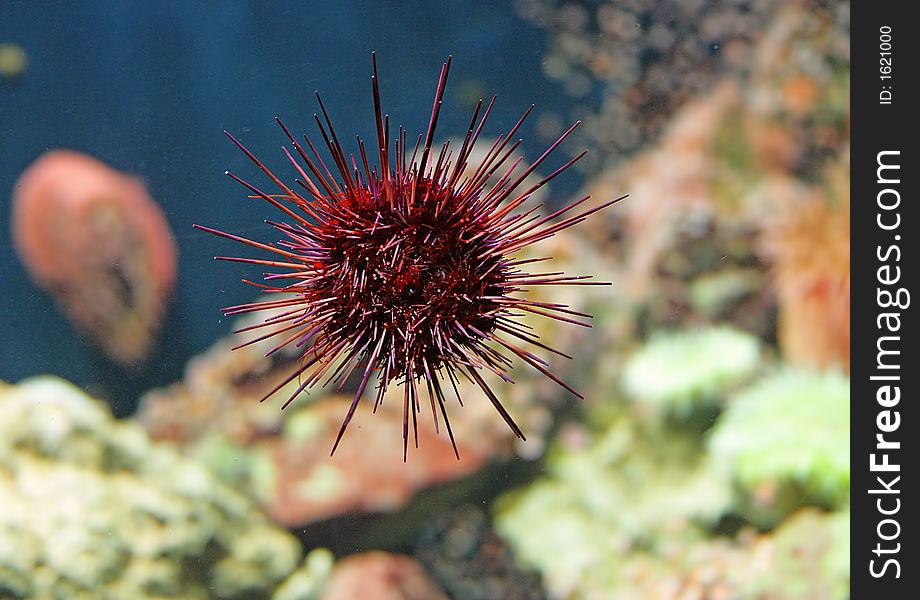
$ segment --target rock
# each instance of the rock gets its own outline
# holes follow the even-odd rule
[[[322,596],[322,600],[448,600],[416,561],[407,556],[375,551],[353,555],[341,560],[336,564],[328,584]]]
[[[546,596],[539,576],[536,572],[522,569],[515,561],[510,548],[492,529],[485,511],[480,507],[473,505],[464,505],[438,517],[427,525],[416,545],[415,554],[450,597],[468,600],[488,600],[499,598],[506,600],[545,600]]]
[[[427,423],[419,427],[419,450],[413,453],[405,463],[402,459],[402,405],[391,399],[384,402],[374,415],[367,406],[356,414],[344,442],[330,458],[330,451],[352,397],[333,395],[290,414],[284,426],[282,435],[262,440],[249,448],[253,456],[251,472],[252,491],[275,521],[291,526],[301,525],[345,514],[393,512],[405,506],[419,490],[475,473],[495,450],[481,438],[458,436],[458,446],[462,459],[458,461],[444,430],[439,437]]]

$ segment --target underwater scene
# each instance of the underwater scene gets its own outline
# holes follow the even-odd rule
[[[441,0],[146,2],[0,0],[0,454],[0,599],[531,600],[835,600],[849,597],[850,485],[850,15],[848,3],[829,0]]]

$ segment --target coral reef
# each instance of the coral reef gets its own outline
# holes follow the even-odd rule
[[[183,458],[166,445],[151,443],[139,426],[114,421],[104,406],[63,381],[47,376],[0,388],[0,597],[134,598],[173,597],[196,598],[268,598],[276,586],[301,567],[301,547],[294,537],[272,525],[246,498],[221,483],[202,466]]]
[[[177,256],[175,242],[164,215],[139,180],[120,173],[89,156],[69,150],[54,150],[45,153],[30,165],[15,184],[12,205],[12,232],[16,251],[33,280],[52,295],[76,328],[88,336],[112,359],[127,365],[142,363],[152,346],[175,281]]]
[[[584,193],[603,201],[627,191],[631,198],[573,235],[562,231],[514,260],[539,260],[539,271],[593,273],[611,287],[529,289],[528,298],[594,315],[592,331],[541,318],[522,321],[537,340],[577,359],[536,351],[551,371],[586,396],[578,402],[526,365],[509,372],[516,383],[488,382],[528,439],[517,440],[476,385],[460,379],[462,406],[447,399],[460,461],[443,429],[437,436],[425,411],[419,413],[419,449],[402,462],[403,390],[390,390],[372,415],[377,374],[371,377],[350,426],[349,441],[329,455],[359,381],[317,389],[279,410],[303,381],[295,378],[272,399],[258,401],[298,365],[305,347],[273,349],[254,327],[266,317],[282,328],[284,307],[234,323],[243,333],[218,342],[188,363],[183,380],[145,394],[136,417],[116,423],[99,404],[58,380],[42,379],[0,388],[0,597],[208,597],[298,600],[453,598],[683,600],[838,600],[846,597],[849,577],[849,190],[848,4],[823,0],[727,0],[657,3],[646,0],[516,0],[518,13],[547,30],[546,73],[576,99],[566,116],[535,112],[537,134],[558,137],[560,123],[573,117],[587,121],[569,140],[591,147]]]
[[[849,501],[850,479],[849,428],[850,403],[849,379],[837,372],[818,373],[785,369],[767,377],[733,399],[711,433],[709,446],[716,459],[726,464],[744,494],[741,510],[747,518],[758,524],[774,524],[800,505],[815,504],[835,508],[844,507]]]
[[[847,379],[849,300],[848,96],[846,6],[820,2],[774,2],[748,19],[764,24],[762,32],[742,28],[740,70],[728,64],[702,73],[703,87],[683,96],[679,85],[670,101],[680,109],[659,129],[624,108],[619,118],[642,133],[619,135],[614,127],[587,127],[592,135],[618,137],[618,147],[636,149],[641,138],[658,136],[658,141],[589,180],[586,191],[601,197],[626,189],[631,196],[615,217],[591,224],[591,238],[612,266],[616,309],[604,313],[603,327],[618,334],[604,338],[592,396],[580,421],[563,426],[547,454],[545,475],[500,497],[494,509],[495,527],[524,565],[538,569],[551,596],[571,598],[845,598],[848,584],[849,404]],[[571,52],[563,78],[604,62],[587,56],[599,45],[620,42],[607,36],[576,39],[578,32],[603,25],[602,17],[629,22],[640,2],[625,2],[620,16],[608,2],[590,8],[585,2],[520,2],[551,27],[555,41],[546,68],[557,69],[558,52]],[[735,8],[716,12],[714,2],[689,21],[697,24],[720,13],[730,22]],[[604,92],[609,106],[626,106],[612,83]],[[636,52],[654,41],[650,30]],[[581,22],[568,30],[558,18]],[[665,20],[657,35],[664,36],[671,22]]]

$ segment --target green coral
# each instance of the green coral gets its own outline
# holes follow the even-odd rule
[[[509,541],[519,559],[543,572],[547,584],[554,593],[565,596],[577,589],[608,589],[623,582],[624,574],[610,567],[626,552],[662,552],[661,541],[671,538],[678,530],[688,544],[701,538],[707,525],[715,521],[727,507],[731,496],[729,483],[711,470],[695,436],[676,432],[664,439],[642,428],[629,415],[622,415],[583,447],[570,447],[560,442],[555,445],[548,459],[546,476],[522,489],[502,496],[496,506],[496,530]]]
[[[322,596],[322,592],[332,573],[335,558],[332,552],[324,548],[318,548],[309,552],[305,559],[302,567],[288,578],[278,589],[271,600],[319,600]]]
[[[43,376],[15,386],[0,385],[0,597],[147,598],[170,596],[188,598],[268,598],[280,583],[301,567],[301,546],[293,536],[271,524],[250,501],[218,481],[210,472],[164,445],[152,443],[136,424],[114,421],[106,407],[62,380]]]
[[[753,336],[730,327],[711,327],[689,332],[658,333],[626,363],[622,377],[622,386],[627,394],[636,399],[680,416],[686,416],[701,404],[711,404],[730,386],[735,385],[749,377],[758,366],[760,352],[758,340]]]
[[[728,597],[837,598],[849,582],[847,543],[849,473],[848,456],[848,387],[846,378],[838,373],[819,374],[784,371],[761,381],[729,402],[710,437],[698,431],[635,418],[633,407],[624,406],[593,434],[583,429],[562,432],[547,458],[547,474],[525,487],[502,496],[496,504],[495,526],[522,562],[541,571],[547,588],[558,597],[581,598],[608,597],[628,598],[673,597],[680,589],[695,597]],[[769,483],[780,499],[795,498],[777,510],[751,509],[751,500],[761,493],[761,478],[747,479],[751,465],[756,473],[770,473]],[[760,536],[746,526],[734,538],[715,534],[727,513],[740,513],[761,526],[779,525],[775,531]],[[794,496],[785,492],[783,477],[804,492]],[[793,460],[786,460],[782,444],[797,444]],[[802,505],[819,503],[839,510],[828,513]],[[747,492],[733,497],[732,481]]]
[[[761,524],[770,524],[800,505],[811,503],[834,507],[844,507],[849,501],[850,479],[849,424],[850,412],[849,379],[837,371],[822,373],[786,369],[767,377],[733,399],[711,433],[709,444],[712,454],[725,464],[750,500],[748,517]]]
[[[761,535],[745,527],[735,536],[712,535],[731,500],[730,487],[690,435],[653,439],[625,417],[585,446],[568,447],[558,442],[549,456],[547,475],[521,489],[501,496],[496,504],[495,528],[513,549],[517,560],[542,572],[544,584],[553,596],[573,599],[614,598],[707,597],[812,599],[845,597],[849,579],[849,510],[830,513],[807,507],[791,515],[773,532]]]

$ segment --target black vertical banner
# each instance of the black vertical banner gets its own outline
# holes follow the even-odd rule
[[[920,372],[912,337],[918,335],[911,294],[916,291],[918,257],[915,240],[920,212],[907,209],[917,201],[917,181],[920,177],[915,142],[919,101],[915,79],[919,64],[917,23],[907,15],[912,2],[855,0],[851,6],[851,105],[852,111],[851,184],[851,341],[851,504],[851,598],[911,598],[920,590],[920,570],[915,559],[920,541],[916,526],[917,495],[907,491],[918,487],[917,454],[920,450],[920,415],[915,408]]]

